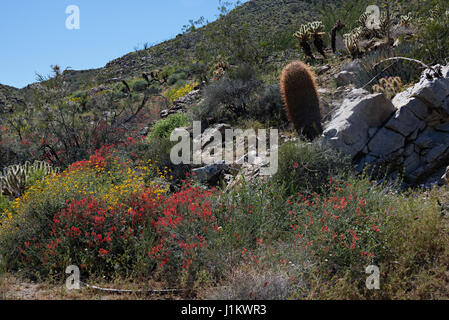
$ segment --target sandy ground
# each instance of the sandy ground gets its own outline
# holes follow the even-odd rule
[[[145,295],[137,293],[112,293],[104,292],[84,287],[79,290],[67,290],[65,285],[56,285],[48,283],[35,283],[17,278],[11,275],[0,275],[0,300],[141,300],[180,299],[180,297],[176,295]],[[137,290],[139,286],[122,283],[124,284],[109,285],[105,287],[113,288]]]

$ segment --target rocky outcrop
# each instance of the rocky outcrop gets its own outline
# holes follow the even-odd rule
[[[337,111],[335,115],[324,131],[324,135],[327,141],[346,154],[356,157],[361,152],[365,149],[370,139],[377,131],[379,127],[383,125],[395,110],[393,104],[382,94],[373,94],[369,95],[367,91],[360,89],[356,89],[351,91],[348,98],[344,100],[343,104]]]
[[[389,168],[389,173],[393,175],[403,172],[406,182],[414,184],[430,182],[443,171],[449,163],[449,65],[440,69],[437,65],[432,69],[438,72],[426,70],[417,84],[396,96],[391,102],[381,94],[368,94],[359,89],[353,90],[352,97],[346,99],[326,128],[324,134],[324,141],[330,144],[343,152],[352,156],[360,169],[364,168],[368,165],[375,165],[379,164]]]
[[[211,185],[215,185],[220,182],[229,171],[228,167],[223,160],[221,162],[209,165],[199,168],[191,170],[194,178]]]
[[[190,107],[196,103],[198,103],[201,98],[201,94],[200,90],[193,90],[188,94],[174,101],[172,106],[168,109],[164,110],[161,111],[160,116],[161,118],[165,118],[172,114],[175,114],[180,112],[184,112]]]

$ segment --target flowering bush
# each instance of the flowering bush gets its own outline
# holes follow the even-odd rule
[[[169,100],[171,104],[172,103],[176,100],[187,95],[188,94],[199,84],[197,83],[186,83],[185,85],[178,88],[170,89],[172,90],[167,91],[166,96]]]
[[[382,195],[371,188],[369,182],[365,180],[358,180],[353,183],[330,180],[328,186],[330,194],[323,196],[317,193],[307,196],[299,194],[299,198],[291,199],[289,215],[291,222],[291,228],[295,237],[293,241],[295,245],[310,254],[311,258],[318,261],[326,270],[345,271],[349,269],[359,271],[376,261],[382,256],[384,247],[381,236],[382,224],[380,218],[380,212],[387,209],[379,206],[383,203],[378,198]]]
[[[67,265],[79,265],[85,272],[106,275],[113,273],[128,275],[133,269],[137,257],[143,255],[142,244],[149,240],[151,245],[152,238],[146,238],[146,227],[150,226],[158,205],[159,191],[154,189],[147,189],[141,194],[133,196],[130,200],[129,204],[121,203],[115,206],[111,206],[92,197],[76,200],[67,201],[66,208],[55,214],[50,234],[46,239],[26,241],[18,247],[23,265],[40,270],[44,273],[49,273],[54,270],[61,273]]]
[[[210,248],[216,241],[219,231],[217,223],[217,219],[214,214],[210,199],[214,192],[213,190],[206,190],[200,187],[194,186],[189,182],[185,182],[180,191],[165,198],[160,207],[160,214],[154,223],[154,228],[159,240],[154,247],[149,250],[149,255],[157,261],[164,272],[168,272],[173,277],[170,281],[177,278],[182,271],[192,279],[201,268],[203,264],[207,264],[212,257],[208,253]]]
[[[83,237],[88,231],[84,227],[90,228],[92,223],[91,217],[104,217],[106,223],[105,228],[112,228],[112,222],[117,223],[117,218],[127,214],[132,216],[131,225],[127,226],[132,227],[136,222],[135,218],[139,216],[152,215],[154,211],[146,212],[139,211],[141,200],[147,198],[152,201],[158,201],[166,191],[166,187],[159,187],[146,178],[154,172],[152,165],[141,165],[134,169],[126,162],[120,162],[117,156],[115,147],[106,146],[94,153],[89,159],[72,164],[69,168],[60,174],[48,177],[28,189],[22,197],[13,201],[9,209],[3,212],[0,218],[0,235],[1,249],[5,257],[8,257],[11,268],[21,268],[25,262],[35,267],[28,267],[36,272],[47,273],[59,263],[50,264],[51,251],[45,253],[41,251],[41,246],[53,246],[58,242],[58,248],[69,250],[60,256],[71,257],[78,262],[82,259],[79,254],[73,255],[73,249],[84,250],[86,243],[77,238],[75,243],[62,238],[61,234],[73,227],[83,230]],[[90,230],[102,235],[102,240],[110,229]],[[97,247],[93,249],[110,251],[111,248]],[[70,220],[60,220],[56,217],[66,217]],[[76,219],[70,219],[71,213],[75,214]],[[127,267],[126,260],[121,266]],[[82,212],[89,214],[83,218]],[[123,225],[118,229],[122,232]],[[84,209],[87,205],[90,209]],[[106,268],[105,273],[110,269]],[[82,255],[83,259],[88,259]]]

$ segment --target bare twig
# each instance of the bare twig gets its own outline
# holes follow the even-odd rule
[[[175,289],[147,290],[134,290],[118,289],[104,288],[92,285],[87,284],[83,282],[82,281],[81,285],[95,290],[100,291],[119,294],[155,294],[159,295],[172,294],[178,294],[179,292],[186,291],[186,289]]]
[[[423,66],[424,68],[429,69],[433,71],[435,71],[432,67],[426,64],[419,60],[405,57],[393,57],[389,58],[382,60],[374,65],[373,68],[374,68],[383,63],[389,61],[396,61],[385,68],[361,88],[364,88],[370,84],[375,80],[376,80],[378,76],[384,72],[396,63],[397,60],[403,60],[417,63]]]
[[[434,69],[428,65],[419,60],[405,57],[391,57],[393,58],[388,58],[383,60],[379,62],[375,65],[373,66],[375,67],[380,64],[387,61],[396,60],[404,60],[417,63],[422,65],[424,67],[428,69],[430,69],[434,71]]]

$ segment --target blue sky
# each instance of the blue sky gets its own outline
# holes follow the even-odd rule
[[[182,31],[182,27],[191,19],[196,20],[202,16],[211,22],[218,17],[218,0],[94,0],[18,0],[10,1],[2,0],[0,6],[0,83],[21,88],[35,81],[35,72],[46,75],[50,73],[50,65],[57,64],[63,68],[70,67],[75,70],[103,67],[107,62],[133,51],[136,46],[142,47],[147,42],[153,44],[172,38]],[[66,8],[70,5],[77,5],[80,10],[80,30],[70,30],[66,29]]]

